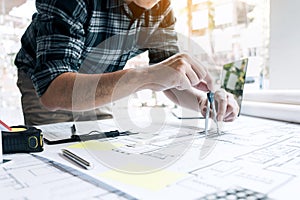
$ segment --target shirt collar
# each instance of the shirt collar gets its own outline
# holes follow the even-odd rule
[[[124,0],[108,0],[107,3],[108,1],[107,6],[107,8],[110,8],[119,7],[125,4],[127,2]]]

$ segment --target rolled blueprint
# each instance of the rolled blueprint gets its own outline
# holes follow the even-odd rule
[[[258,102],[250,101],[243,101],[241,110],[241,114],[246,115],[265,118],[284,121],[291,122],[300,123],[300,105],[285,104],[275,103]]]
[[[269,90],[249,91],[245,90],[243,96],[243,100],[248,101],[264,102],[273,103],[291,104],[294,105],[300,105],[300,90]]]

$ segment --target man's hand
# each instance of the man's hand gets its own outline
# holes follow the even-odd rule
[[[165,95],[176,104],[189,109],[199,112],[204,116],[205,116],[207,108],[207,95],[203,92],[198,91],[194,89],[186,90],[169,89],[164,91]],[[217,91],[216,90],[214,98],[217,105],[217,120],[219,121],[230,122],[236,119],[239,112],[239,108],[238,104],[231,93],[226,92],[224,89],[221,89]],[[213,116],[212,111],[210,108],[210,116]]]
[[[203,92],[214,91],[213,79],[208,72],[207,69],[194,59],[186,54],[176,54],[168,59],[151,66],[148,72],[151,81],[147,84],[148,88],[157,91],[162,91],[174,102],[179,105],[198,111],[200,110],[203,116],[205,117],[207,100],[206,95],[201,95],[192,91],[192,87]],[[217,120],[228,122],[233,121],[237,116],[239,112],[239,107],[232,94],[229,93],[222,89],[215,92],[215,100],[217,104]]]
[[[215,99],[217,106],[217,120],[219,121],[230,122],[235,120],[236,119],[239,112],[239,108],[238,104],[231,93],[226,92],[224,89],[221,89],[215,92]],[[206,104],[207,106],[207,99],[200,101],[200,109],[203,116],[205,116],[206,111],[207,109]],[[212,113],[209,115],[212,116]]]
[[[179,90],[185,90],[194,87],[200,90],[205,91],[214,91],[213,84],[213,79],[207,71],[207,69],[194,59],[186,54],[177,54],[157,64],[151,66],[147,71],[148,75],[148,83],[146,87],[153,90],[158,91],[163,91],[168,89],[175,88]]]

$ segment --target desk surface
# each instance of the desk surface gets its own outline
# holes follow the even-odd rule
[[[225,124],[224,130],[225,134],[217,137],[206,138],[200,133],[203,129],[204,120],[178,120],[166,110],[147,109],[145,110],[138,110],[132,120],[120,117],[116,120],[108,120],[93,122],[103,131],[118,129],[130,129],[141,132],[138,135],[114,138],[109,140],[101,140],[51,146],[45,146],[45,152],[32,155],[6,155],[5,158],[12,158],[11,162],[4,164],[0,169],[0,191],[9,199],[37,199],[42,197],[46,199],[90,199],[94,198],[109,199],[123,198],[128,199],[136,198],[141,199],[196,199],[210,193],[236,186],[240,186],[268,194],[269,197],[276,199],[296,199],[300,182],[300,125],[242,116],[234,122]],[[95,166],[92,170],[85,170],[63,158],[60,154],[62,148],[67,148],[92,161]],[[42,126],[44,133],[58,131],[62,134],[67,133],[70,123]]]

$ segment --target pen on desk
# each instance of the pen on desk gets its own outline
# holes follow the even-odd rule
[[[1,120],[0,121],[0,130],[5,131],[12,131],[11,127],[9,126]]]
[[[77,155],[66,149],[62,149],[62,155],[79,165],[85,169],[91,169],[93,168],[93,164],[90,162],[82,158]]]

